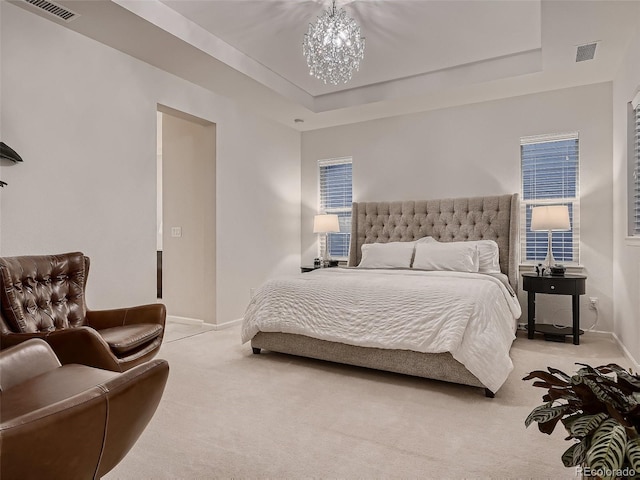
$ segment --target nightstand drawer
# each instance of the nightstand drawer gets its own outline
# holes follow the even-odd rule
[[[550,278],[544,282],[540,289],[536,291],[540,293],[570,295],[576,293],[576,289],[575,280],[571,280],[557,279]]]
[[[523,274],[523,290],[539,293],[565,295],[581,295],[585,293],[585,281],[586,277],[574,275],[570,276],[555,277],[551,276],[538,276],[527,274]]]

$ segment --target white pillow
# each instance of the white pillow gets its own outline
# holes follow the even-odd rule
[[[470,242],[430,242],[416,244],[415,255],[413,265],[413,269],[429,270],[448,271],[469,272],[473,273],[478,272],[479,266],[478,253],[478,249],[476,245],[471,245]]]
[[[414,243],[427,243],[438,242],[433,237],[429,236],[424,236],[426,237],[422,237],[417,240],[414,241]]]
[[[362,258],[358,268],[410,268],[415,246],[415,242],[391,242],[387,243],[379,243],[363,244],[361,248],[362,254]]]
[[[468,241],[467,244],[474,244],[477,246],[479,259],[479,273],[501,273],[499,262],[499,249],[497,243],[493,240],[479,240],[477,241]]]

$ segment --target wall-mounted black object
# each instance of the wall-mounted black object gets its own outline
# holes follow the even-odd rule
[[[19,154],[14,150],[3,142],[0,142],[0,158],[4,158],[11,161],[15,163],[19,162],[23,162],[23,160]]]
[[[23,162],[23,160],[17,152],[16,152],[10,147],[3,142],[0,142],[0,158],[8,160],[14,163]],[[7,183],[0,180],[0,187],[4,187]]]
[[[23,160],[17,152],[16,152],[10,147],[3,142],[0,142],[0,158],[4,158],[12,161],[15,163],[19,162],[23,162]]]

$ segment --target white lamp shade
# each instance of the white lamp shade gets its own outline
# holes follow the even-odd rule
[[[568,206],[564,205],[553,205],[549,206],[541,206],[532,208],[531,231],[542,231],[555,230],[559,231],[571,229]]]
[[[313,233],[332,233],[340,231],[338,215],[332,214],[321,214],[319,215],[315,215],[314,220]]]

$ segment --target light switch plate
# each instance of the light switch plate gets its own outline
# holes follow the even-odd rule
[[[171,237],[182,237],[182,231],[181,227],[171,227]]]

